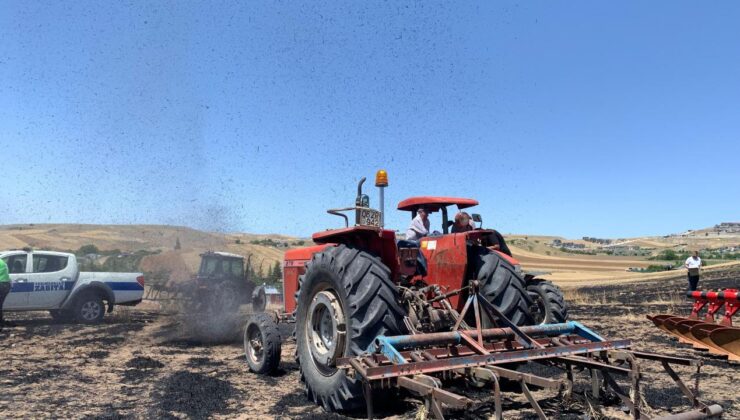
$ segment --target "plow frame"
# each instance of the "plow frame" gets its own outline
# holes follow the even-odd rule
[[[740,309],[740,292],[736,289],[727,289],[719,291],[693,291],[687,292],[687,297],[695,300],[689,317],[676,316],[667,314],[647,316],[658,328],[676,338],[681,343],[692,345],[696,349],[707,351],[713,355],[726,358],[731,361],[740,362],[740,327],[733,326],[732,319]],[[714,315],[723,307],[725,307],[724,317],[717,323]],[[700,318],[700,311],[708,305],[705,316]]]
[[[690,291],[686,293],[687,297],[695,300],[691,313],[688,318],[693,320],[700,319],[699,315],[703,308],[708,304],[709,306],[704,317],[704,322],[709,323],[716,323],[715,316],[724,305],[725,313],[719,324],[728,327],[732,327],[732,318],[740,309],[740,291],[737,289],[727,289],[719,291]]]
[[[693,410],[677,415],[681,418],[699,419],[720,415],[723,410],[718,404],[709,406],[699,401],[699,379],[702,361],[633,351],[631,340],[606,340],[577,322],[520,327],[513,324],[491,304],[478,294],[477,284],[473,283],[469,297],[452,331],[395,336],[378,336],[361,356],[340,358],[336,366],[361,382],[366,401],[368,419],[374,418],[373,389],[403,389],[423,399],[428,413],[439,420],[444,418],[444,407],[467,410],[475,406],[472,399],[444,389],[442,380],[462,377],[480,387],[490,387],[493,393],[493,401],[496,419],[502,419],[502,392],[500,382],[502,378],[515,382],[540,419],[547,419],[546,414],[528,386],[535,386],[555,390],[567,400],[574,397],[575,367],[589,372],[592,394],[597,397],[602,389],[610,389],[630,411],[633,419],[651,419],[643,410],[640,392],[640,381],[643,376],[637,359],[658,362],[691,404]],[[530,362],[556,367],[565,372],[565,378],[554,379],[508,369],[509,364]],[[693,389],[686,385],[671,365],[692,366],[696,368]],[[475,318],[475,329],[465,328],[463,319],[471,307]],[[627,375],[631,387],[626,391],[614,380],[614,375]],[[481,316],[488,316],[499,328],[482,329]]]

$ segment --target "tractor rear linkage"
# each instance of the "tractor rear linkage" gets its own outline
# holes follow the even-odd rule
[[[637,359],[658,361],[692,405],[693,410],[664,418],[685,419],[699,419],[721,415],[723,409],[718,405],[707,406],[698,400],[701,361],[641,352],[631,351],[631,340],[619,340],[607,341],[578,322],[520,327],[514,325],[490,303],[478,294],[478,285],[474,281],[469,288],[469,297],[452,331],[395,336],[378,336],[363,355],[338,359],[337,366],[362,382],[367,405],[368,419],[374,418],[372,390],[394,388],[404,389],[424,399],[428,413],[439,419],[444,419],[443,405],[453,409],[464,410],[471,409],[474,404],[472,400],[442,388],[442,379],[465,378],[478,386],[491,386],[494,394],[495,419],[502,419],[501,377],[516,382],[529,403],[541,419],[548,418],[529,389],[530,385],[562,392],[566,399],[572,398],[576,367],[589,371],[593,395],[597,397],[601,387],[610,388],[628,409],[634,419],[650,419],[642,410],[640,392],[641,373]],[[560,368],[566,373],[565,378],[552,379],[508,369],[502,365],[532,362]],[[696,368],[696,376],[693,390],[684,384],[671,365],[691,366]],[[472,306],[476,327],[472,329],[461,329],[462,321]],[[614,380],[614,375],[627,375],[631,388],[626,391]],[[500,328],[482,328],[481,316],[487,316],[489,320],[496,320]]]

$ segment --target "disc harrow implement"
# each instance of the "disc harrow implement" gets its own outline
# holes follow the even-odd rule
[[[345,370],[347,375],[361,381],[365,395],[368,419],[374,416],[373,390],[400,388],[424,399],[428,415],[442,420],[448,410],[473,410],[478,404],[474,400],[444,387],[449,380],[464,379],[475,386],[492,390],[495,419],[502,419],[503,394],[502,379],[515,383],[540,419],[548,418],[529,387],[545,388],[562,396],[566,401],[575,397],[574,386],[579,372],[587,372],[593,395],[598,396],[600,390],[609,390],[617,396],[635,419],[649,419],[648,410],[640,396],[643,374],[639,363],[643,361],[658,361],[693,407],[691,411],[680,414],[681,418],[706,418],[720,415],[723,409],[717,405],[709,406],[699,401],[698,382],[702,361],[633,351],[631,340],[606,340],[578,322],[518,327],[507,319],[498,309],[478,294],[477,285],[474,281],[467,301],[452,331],[376,337],[364,353],[358,356],[339,358],[337,367]],[[516,371],[518,366],[531,363],[559,368],[562,374],[554,378]],[[680,379],[672,365],[692,366],[697,374],[693,390]],[[475,318],[475,327],[471,328],[463,321],[468,311]],[[494,321],[496,328],[483,328],[482,317]]]
[[[732,319],[737,313],[740,308],[740,292],[736,289],[726,289],[721,291],[697,291],[687,292],[687,297],[694,299],[694,303],[690,317],[685,317],[663,314],[648,317],[657,327],[677,338],[680,342],[692,345],[695,349],[707,351],[717,356],[725,357],[733,361],[740,361],[740,327],[733,326]],[[716,316],[724,306],[724,314],[717,323]],[[704,316],[699,315],[706,308]]]

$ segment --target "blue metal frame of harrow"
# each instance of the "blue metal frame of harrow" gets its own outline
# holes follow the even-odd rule
[[[528,336],[551,337],[576,335],[590,342],[548,347],[526,345],[524,349],[518,350],[494,352],[418,362],[407,360],[400,351],[429,346],[452,346],[464,344],[471,339],[477,339],[479,332],[475,330],[467,330],[437,333],[394,336],[378,336],[366,351],[371,354],[382,354],[393,364],[369,367],[366,373],[366,380],[372,380],[424,373],[430,373],[459,368],[518,362],[610,350],[627,348],[631,347],[631,340],[606,341],[600,336],[580,323],[571,321],[566,323],[519,327],[518,331]],[[510,328],[494,328],[480,331],[484,339],[510,337],[518,333]]]

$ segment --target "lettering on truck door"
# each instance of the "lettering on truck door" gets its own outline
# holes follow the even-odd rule
[[[31,254],[31,272],[28,273],[29,281],[33,283],[33,288],[30,292],[29,297],[29,308],[36,309],[46,309],[59,307],[71,290],[76,276],[76,264],[67,255],[52,253],[35,252]]]
[[[27,265],[28,257],[26,252],[19,251],[7,254],[2,258],[7,263],[11,281],[11,290],[4,302],[3,309],[8,310],[24,309],[28,308],[29,293],[33,286],[29,281],[27,274]]]

